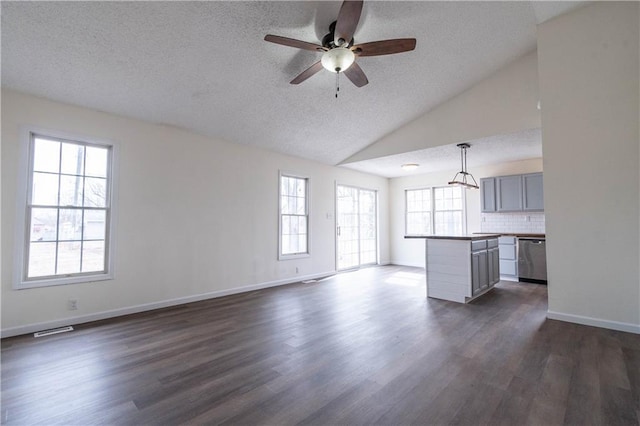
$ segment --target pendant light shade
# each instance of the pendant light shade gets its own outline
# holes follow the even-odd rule
[[[461,150],[461,171],[454,176],[453,180],[449,182],[449,185],[453,185],[462,186],[466,188],[471,188],[478,189],[479,187],[475,179],[471,174],[467,172],[466,157],[466,150],[471,146],[466,143],[462,143],[457,145]]]
[[[343,47],[338,47],[327,51],[322,55],[321,62],[324,68],[334,73],[343,72],[351,66],[355,60],[355,55],[350,49]]]

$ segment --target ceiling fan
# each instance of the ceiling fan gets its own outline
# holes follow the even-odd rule
[[[359,44],[354,44],[353,35],[359,22],[364,1],[353,1],[347,0],[342,3],[337,19],[329,27],[329,33],[324,36],[320,45],[290,38],[267,34],[264,40],[269,42],[306,50],[323,52],[322,58],[293,79],[289,84],[299,84],[317,73],[324,68],[338,74],[343,72],[355,86],[361,87],[369,83],[364,72],[355,61],[356,57],[377,56],[399,53],[414,50],[416,43],[416,38],[393,39]]]

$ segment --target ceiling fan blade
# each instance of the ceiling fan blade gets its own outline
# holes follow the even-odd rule
[[[358,56],[375,56],[393,54],[414,50],[416,45],[416,38],[404,38],[402,39],[394,39],[365,43],[352,46],[351,50]]]
[[[344,73],[349,79],[352,83],[358,87],[362,87],[367,84],[368,84],[368,80],[362,69],[360,68],[358,64],[354,62],[351,66],[344,71]]]
[[[264,37],[264,40],[270,42],[291,47],[307,50],[316,51],[326,51],[327,49],[322,46],[315,44],[302,41],[295,39],[279,36],[269,34]]]
[[[338,15],[334,32],[334,42],[338,47],[344,43],[349,43],[352,39],[360,18],[363,5],[363,0],[355,1],[345,0],[342,5]]]
[[[304,81],[317,73],[321,70],[323,69],[323,67],[321,61],[318,61],[311,66],[296,77],[289,83],[292,84],[298,84]]]

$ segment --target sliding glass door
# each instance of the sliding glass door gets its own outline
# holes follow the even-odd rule
[[[337,185],[336,192],[337,227],[336,231],[337,239],[337,269],[342,270],[356,268],[365,265],[377,263],[377,195],[376,191],[341,185]]]

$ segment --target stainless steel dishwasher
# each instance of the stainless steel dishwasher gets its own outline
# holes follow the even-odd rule
[[[546,254],[546,243],[545,239],[533,238],[518,238],[518,269],[519,281],[525,282],[529,282],[547,284]]]

